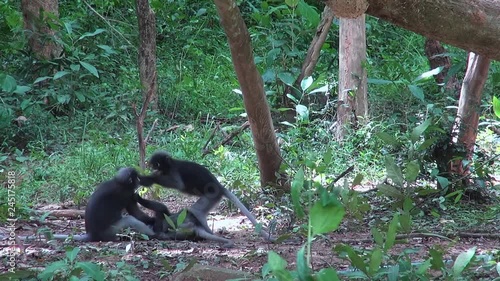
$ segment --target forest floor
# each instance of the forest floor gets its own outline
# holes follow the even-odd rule
[[[278,244],[270,244],[255,234],[252,226],[246,217],[239,215],[210,215],[209,222],[217,234],[233,240],[236,246],[227,250],[217,243],[206,241],[191,242],[187,241],[170,241],[142,240],[100,243],[85,243],[53,241],[49,242],[39,241],[25,242],[23,255],[16,257],[16,269],[42,269],[52,262],[64,259],[67,246],[77,246],[81,249],[76,260],[97,262],[113,269],[118,261],[124,261],[128,264],[135,265],[132,269],[140,280],[173,280],[174,272],[181,271],[185,266],[194,264],[209,265],[251,273],[257,277],[261,276],[262,267],[267,261],[267,251],[274,251],[283,257],[288,263],[288,268],[295,268],[296,254],[306,239],[294,233],[289,240]],[[371,249],[375,246],[372,241],[368,222],[357,222],[346,217],[339,230],[317,239],[312,243],[312,265],[315,270],[327,267],[333,267],[339,270],[353,270],[347,258],[341,259],[334,249],[336,245],[343,243],[359,249]],[[414,249],[411,252],[407,251],[412,262],[420,262],[429,258],[429,248],[438,247],[445,253],[445,260],[453,260],[461,253],[473,247],[477,247],[476,254],[487,254],[500,249],[500,240],[496,237],[485,238],[481,237],[448,239],[444,237],[416,235],[403,239],[389,251],[394,255],[403,255],[404,249]],[[84,233],[84,219],[62,218],[53,219],[49,217],[43,223],[36,219],[16,222],[16,235],[32,235],[36,233],[36,229],[45,226],[49,228],[55,233]],[[500,233],[500,214],[496,220],[478,224],[473,228],[463,231],[496,234]],[[177,197],[170,197],[166,203],[173,212],[189,205],[193,198]],[[450,220],[442,219],[435,223],[427,223],[419,229],[425,229],[425,233],[441,233]],[[8,247],[2,243],[0,247],[0,258],[4,261]],[[224,203],[211,213],[228,213],[223,210]],[[55,206],[43,206],[43,210],[62,208]],[[376,219],[377,214],[372,214],[370,219]]]

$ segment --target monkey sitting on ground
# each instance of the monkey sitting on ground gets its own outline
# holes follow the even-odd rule
[[[234,245],[232,241],[215,235],[207,225],[206,218],[202,223],[193,215],[191,210],[197,209],[196,203],[187,210],[186,216],[183,222],[175,227],[175,229],[166,221],[165,216],[169,217],[171,221],[175,224],[181,212],[171,214],[166,206],[159,202],[145,199],[141,197],[136,193],[135,196],[135,201],[136,201],[143,206],[155,212],[155,221],[153,225],[153,231],[158,235],[163,237],[158,239],[177,240],[189,240],[193,241],[201,239],[205,239],[223,243],[223,247],[229,248]]]
[[[73,240],[78,241],[94,242],[101,241],[115,241],[117,232],[124,228],[130,227],[143,234],[153,237],[164,238],[165,236],[160,233],[156,236],[154,231],[148,226],[154,223],[155,219],[150,217],[140,210],[134,195],[136,190],[139,186],[139,174],[134,168],[121,168],[113,179],[99,184],[89,200],[85,212],[85,226],[86,234],[73,236]],[[53,239],[63,240],[69,237],[63,234],[54,234]],[[128,212],[129,216],[123,216],[121,212],[125,209]]]
[[[254,226],[258,225],[256,218],[241,202],[234,194],[224,187],[208,169],[201,165],[194,162],[179,160],[173,158],[165,152],[161,151],[154,153],[148,162],[154,173],[148,176],[140,175],[140,184],[144,186],[150,186],[155,183],[167,188],[172,188],[186,194],[198,196],[198,201],[188,210],[193,214],[204,229],[209,229],[207,222],[208,213],[219,203],[223,196],[227,198],[239,208],[243,214],[247,216]],[[267,241],[275,241],[275,238],[271,237],[269,233],[263,229],[259,232]]]

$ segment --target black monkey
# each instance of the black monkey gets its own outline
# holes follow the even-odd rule
[[[196,217],[197,221],[201,224],[204,229],[209,229],[207,222],[208,213],[219,203],[223,196],[227,198],[237,206],[248,218],[254,226],[258,225],[256,218],[241,202],[234,194],[224,187],[210,171],[205,167],[194,162],[179,160],[173,158],[165,152],[161,151],[154,153],[149,160],[149,165],[154,171],[150,176],[140,176],[140,184],[144,186],[150,186],[155,183],[168,188],[172,188],[187,194],[199,197],[198,201],[189,209],[192,215]],[[276,241],[268,232],[262,229],[261,234],[267,241]]]

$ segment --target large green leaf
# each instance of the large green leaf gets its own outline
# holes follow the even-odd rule
[[[321,269],[315,276],[317,281],[340,281],[336,271],[332,268],[324,268],[326,269]]]
[[[327,233],[336,229],[337,229],[345,214],[344,207],[339,203],[331,202],[325,206],[323,206],[322,202],[316,202],[313,206],[310,211],[310,219],[312,228],[312,232],[313,236],[320,234]]]
[[[456,259],[453,266],[453,274],[455,278],[459,277],[463,271],[469,264],[472,259],[475,255],[476,251],[476,247],[472,247],[474,248],[471,248],[465,252],[460,253]]]
[[[86,69],[93,75],[98,78],[99,78],[99,75],[97,69],[92,65],[86,62],[82,61],[80,61],[80,64]]]
[[[426,119],[424,122],[412,130],[411,137],[412,142],[414,143],[419,140],[422,135],[425,131],[431,124],[431,119]]]
[[[396,185],[399,187],[403,187],[404,180],[401,169],[397,164],[396,166],[395,159],[388,155],[385,158],[385,162],[387,175],[394,183]]]
[[[291,195],[293,207],[294,210],[296,215],[299,219],[302,219],[305,215],[301,201],[301,194],[304,184],[304,172],[303,168],[300,168],[298,172],[296,174],[292,182],[291,187]]]
[[[499,99],[495,96],[493,96],[493,110],[495,115],[499,118],[500,118],[500,99]]]
[[[12,77],[13,76],[2,74],[4,75],[0,75],[0,81],[2,88],[3,91],[9,93],[11,93],[15,91],[17,84],[16,80]]]
[[[414,182],[417,178],[419,174],[420,170],[419,160],[413,160],[407,164],[405,173],[405,177],[408,182]]]
[[[311,270],[308,265],[305,256],[305,246],[302,246],[300,250],[297,253],[297,259],[296,270],[298,277],[300,281],[312,281],[314,280],[311,274]]]
[[[300,14],[309,22],[311,26],[316,26],[319,24],[320,20],[320,16],[318,12],[314,9],[314,7],[306,3],[305,1],[301,0],[298,4],[297,9]]]
[[[401,200],[402,199],[404,198],[404,194],[398,189],[395,187],[391,185],[383,184],[379,184],[378,183],[377,188],[379,191],[379,192],[388,197]]]
[[[424,101],[424,94],[422,88],[418,87],[420,86],[412,85],[408,85],[409,89],[413,96],[414,96],[421,101]]]

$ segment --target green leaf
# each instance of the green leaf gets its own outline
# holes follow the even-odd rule
[[[27,92],[31,91],[31,87],[27,86],[17,86],[14,92],[14,93],[19,94],[25,94]]]
[[[418,76],[413,82],[417,82],[421,80],[433,79],[433,76],[438,74],[441,73],[444,68],[445,67],[442,66],[435,68],[429,71],[427,71]]]
[[[75,95],[80,102],[84,102],[85,101],[85,97],[82,93],[78,92],[75,92]]]
[[[397,139],[385,132],[379,132],[375,135],[383,141],[388,145],[394,146],[398,146],[400,145]]]
[[[166,214],[164,214],[164,218],[166,222],[167,222],[171,229],[176,230],[177,230],[177,226],[170,217]]]
[[[187,214],[187,209],[183,209],[179,214],[177,218],[177,226],[178,226],[182,225],[186,218]]]
[[[292,182],[291,189],[291,195],[294,211],[298,219],[302,219],[305,215],[303,207],[300,198],[304,184],[304,173],[303,168],[300,168],[298,172],[296,174]]]
[[[104,272],[102,271],[98,265],[92,262],[78,262],[76,265],[84,271],[88,276],[92,278],[92,280],[100,281],[104,281],[106,276]]]
[[[388,197],[400,200],[404,198],[404,194],[398,189],[395,187],[391,185],[383,184],[378,184],[377,187],[378,190],[384,195]]]
[[[287,4],[290,8],[294,8],[299,2],[299,0],[285,0],[286,6]]]
[[[66,255],[70,262],[74,262],[80,250],[79,246],[72,249],[73,250],[68,250],[66,253]]]
[[[344,207],[339,203],[334,203],[332,202],[325,206],[320,202],[316,202],[313,206],[310,211],[309,218],[311,223],[313,236],[333,231],[333,230],[337,229],[344,216],[345,212]]]
[[[436,178],[438,182],[439,183],[441,188],[443,189],[447,187],[448,187],[449,183],[449,180],[445,177],[440,176],[436,176]]]
[[[494,114],[499,118],[500,118],[500,99],[495,96],[493,96],[493,102],[492,100]]]
[[[57,261],[52,263],[45,267],[45,268],[37,277],[42,280],[50,280],[58,270],[66,270],[68,269],[68,265],[65,259],[60,261]]]
[[[377,247],[372,251],[371,259],[370,257],[369,272],[369,276],[373,276],[379,271],[381,263],[382,263],[383,255],[383,253],[381,249]]]
[[[407,165],[405,173],[405,177],[407,181],[411,183],[412,182],[416,181],[417,178],[419,174],[420,168],[419,162],[418,160],[414,160],[410,162]]]
[[[297,104],[295,109],[298,115],[298,119],[302,122],[308,122],[309,120],[309,111],[307,107],[303,105],[299,104]]]
[[[53,80],[56,80],[70,73],[67,71],[59,71],[53,76]]]
[[[52,79],[52,77],[48,76],[42,76],[44,77],[39,77],[32,83],[35,84],[36,84],[40,82],[44,81],[48,79]]]
[[[454,263],[453,268],[453,276],[456,278],[460,276],[463,271],[469,264],[472,259],[475,255],[476,251],[476,247],[473,247],[466,251],[459,254]]]
[[[286,270],[287,262],[283,258],[273,251],[269,251],[271,252],[268,252],[268,264],[270,269],[277,279],[281,281],[292,281],[293,279],[290,273]]]
[[[105,51],[105,53],[109,55],[110,54],[117,54],[117,52],[111,47],[107,45],[97,45],[97,47],[98,47]]]
[[[352,185],[353,187],[361,184],[362,181],[364,177],[363,174],[359,173],[359,175],[358,173],[352,182]]]
[[[282,72],[277,75],[280,80],[284,83],[289,86],[293,86],[293,84],[295,81],[295,79],[291,73],[287,72]]]
[[[326,269],[321,269],[315,276],[317,281],[340,281],[340,280],[335,269],[331,268],[324,268]]]
[[[394,183],[396,185],[399,187],[402,187],[404,182],[403,183],[404,180],[400,167],[396,165],[395,160],[391,156],[387,155],[385,158],[385,162],[387,175]]]
[[[16,81],[12,76],[8,75],[3,75],[1,76],[0,77],[0,81],[2,85],[2,89],[4,92],[11,93],[15,91],[17,86],[17,82]]]
[[[420,264],[417,268],[417,273],[418,275],[422,275],[426,274],[426,272],[430,269],[431,265],[431,259],[427,259],[427,260]]]
[[[359,255],[349,246],[344,246],[343,250],[346,251],[350,260],[352,265],[367,275],[368,275],[367,269],[367,265]]]
[[[431,124],[431,118],[427,119],[421,124],[412,130],[411,137],[412,142],[414,143],[419,140],[422,135],[427,129]]]
[[[78,40],[80,40],[87,37],[92,37],[97,35],[106,31],[105,29],[96,29],[94,32],[90,33],[89,32],[85,33],[84,34],[80,36]]]
[[[433,137],[429,139],[427,139],[419,146],[417,150],[419,151],[423,151],[430,147],[431,145],[435,144],[438,139],[437,137]]]
[[[419,87],[415,85],[408,85],[409,89],[413,96],[420,100],[420,101],[424,101],[424,95],[423,90]]]
[[[297,11],[309,22],[310,26],[314,26],[314,27],[318,25],[320,21],[320,16],[318,12],[314,9],[314,7],[306,3],[306,2],[302,0],[298,2]]]
[[[390,223],[389,226],[386,237],[385,245],[384,246],[384,250],[387,251],[392,248],[393,244],[394,245],[397,232],[398,228],[399,220],[399,214],[397,213],[395,214],[394,214],[393,218]]]
[[[309,77],[307,77],[302,80],[300,85],[302,90],[303,91],[305,92],[312,84],[313,83],[313,79],[310,75]]]
[[[298,277],[300,281],[312,281],[314,280],[311,275],[311,270],[308,265],[305,256],[305,246],[302,246],[300,250],[297,253],[297,259],[296,270]]]
[[[99,75],[97,69],[92,65],[86,62],[82,61],[80,61],[80,64],[86,69],[93,75],[98,78],[99,78]]]
[[[374,238],[375,243],[379,246],[383,246],[384,240],[382,235],[380,231],[376,228],[371,228],[372,237]]]

